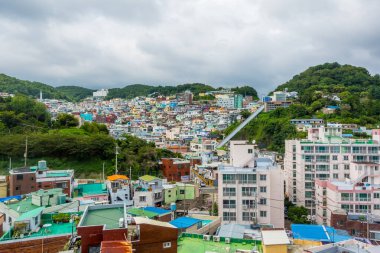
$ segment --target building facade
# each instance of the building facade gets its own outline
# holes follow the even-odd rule
[[[346,139],[342,137],[342,128],[336,127],[321,127],[319,128],[312,128],[308,129],[308,139],[304,140],[285,140],[285,147],[284,167],[286,179],[286,188],[287,194],[292,202],[300,206],[304,206],[309,209],[311,214],[315,215],[315,179],[326,180],[343,181],[356,176],[350,174],[354,172],[351,167],[361,163],[374,167],[379,165],[380,146],[379,142],[380,130],[373,130],[372,139],[358,140],[360,139]]]
[[[283,191],[284,180],[282,171],[279,166],[275,163],[271,157],[257,157],[255,150],[255,145],[247,143],[246,141],[230,141],[230,163],[218,166],[218,207],[219,215],[222,216],[222,223],[225,224],[231,223],[246,224],[271,225],[276,228],[284,228],[284,189]]]

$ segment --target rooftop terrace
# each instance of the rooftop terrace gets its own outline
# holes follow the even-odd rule
[[[122,205],[117,205],[106,208],[101,208],[97,209],[93,208],[91,209],[87,209],[87,214],[86,211],[79,225],[81,226],[85,226],[106,225],[105,229],[112,229],[119,228],[119,220],[120,218],[124,218],[124,210]]]
[[[231,239],[231,243],[225,243],[225,239],[221,238],[220,242],[214,242],[212,237],[210,241],[203,240],[203,235],[187,234],[185,233],[181,235],[178,241],[178,245],[177,250],[178,253],[191,253],[195,252],[199,253],[214,252],[216,253],[235,252],[238,250],[243,250],[250,251],[255,249],[262,253],[260,241],[247,240],[237,239]]]

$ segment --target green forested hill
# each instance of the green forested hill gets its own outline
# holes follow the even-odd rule
[[[38,98],[41,90],[44,98],[59,99],[69,99],[65,95],[53,87],[44,83],[27,81],[8,76],[4,74],[0,74],[0,92],[6,92],[16,94],[22,94],[34,97],[34,98]]]
[[[161,95],[175,95],[176,93],[180,93],[189,90],[195,93],[205,92],[214,90],[216,89],[212,87],[204,84],[195,83],[193,84],[186,84],[175,86],[154,86],[139,84],[135,84],[126,86],[122,88],[114,88],[109,90],[108,98],[126,98],[130,99],[139,96],[147,96],[151,94],[157,93]]]
[[[71,100],[74,101],[79,101],[87,97],[91,97],[93,92],[96,90],[94,90],[78,86],[58,86],[60,87],[56,87],[56,90],[63,94]]]
[[[323,118],[326,122],[349,123],[354,123],[372,128],[380,124],[380,75],[370,75],[365,68],[348,65],[341,65],[337,63],[326,63],[321,65],[310,67],[305,71],[295,76],[287,82],[277,87],[276,90],[285,90],[298,92],[299,98],[293,100],[294,104],[286,109],[282,108],[272,112],[261,114],[249,124],[238,134],[237,139],[248,138],[257,141],[260,147],[282,152],[284,151],[284,140],[289,138],[302,137],[304,133],[297,133],[289,121],[293,118],[313,118],[311,117]],[[339,109],[333,114],[323,114],[322,109],[327,106],[338,106]],[[231,131],[232,127],[226,131]]]

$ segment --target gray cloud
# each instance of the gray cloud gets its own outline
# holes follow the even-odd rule
[[[380,3],[375,0],[355,0],[317,1],[289,0],[285,1],[263,0],[254,1],[244,0],[229,1],[225,0],[161,1],[144,0],[134,1],[119,0],[111,1],[94,1],[13,0],[0,2],[0,72],[24,79],[40,81],[54,85],[80,85],[88,87],[118,87],[134,83],[161,84],[178,84],[186,82],[202,82],[218,86],[228,86],[246,84],[251,85],[264,94],[311,65],[334,61],[367,67],[372,73],[380,73],[380,36],[377,15],[380,11]]]

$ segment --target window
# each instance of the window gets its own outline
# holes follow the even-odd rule
[[[223,196],[236,196],[236,190],[235,188],[225,187],[223,189]]]
[[[343,160],[348,161],[349,160],[347,155],[346,154],[343,158]]]
[[[37,225],[38,225],[38,222],[39,220],[37,215],[34,219],[34,224]]]
[[[236,200],[223,200],[223,208],[236,208]]]
[[[312,193],[314,192],[310,191],[306,191],[305,194],[305,198],[312,198]]]
[[[332,159],[333,161],[337,161],[338,160],[338,156],[334,155],[333,154]]]
[[[242,200],[243,209],[248,208],[253,208],[255,207],[254,200]]]
[[[185,190],[180,190],[180,194],[185,194]]]
[[[252,221],[255,216],[255,213],[253,212],[243,212],[242,215],[242,220],[245,221]]]
[[[336,164],[333,165],[333,170],[338,170],[338,165]]]
[[[330,152],[333,153],[340,153],[340,147],[338,146],[333,146],[331,147],[330,148]]]
[[[260,175],[260,180],[262,181],[266,181],[266,175]]]
[[[8,223],[11,224],[12,223],[12,219],[9,215],[8,219]]]
[[[139,199],[140,202],[146,202],[146,196],[140,196]]]
[[[236,175],[232,174],[223,174],[223,183],[236,183]]]
[[[16,186],[15,189],[16,191],[20,190],[20,186]]]
[[[56,183],[56,188],[60,188],[64,189],[67,188],[67,183],[65,182],[59,182],[61,183]]]
[[[256,187],[242,187],[242,196],[253,196],[254,194],[255,191],[256,193]]]
[[[344,170],[349,170],[350,169],[350,165],[346,164],[344,166]]]
[[[266,205],[267,203],[266,202],[266,198],[260,198],[259,203],[261,205]]]
[[[380,210],[380,205],[379,204],[375,204],[374,207],[375,210]]]
[[[312,189],[314,187],[314,183],[312,182],[305,182],[305,188],[308,189]]]
[[[333,176],[334,179],[338,179],[338,174],[336,173],[334,173]]]
[[[267,211],[260,211],[260,217],[267,217]]]
[[[34,179],[34,177],[31,177],[30,180],[33,181]]]
[[[251,154],[253,153],[253,149],[248,149],[248,153]]]
[[[341,193],[341,201],[353,201],[353,193]]]
[[[350,174],[344,174],[344,178],[350,178]]]
[[[164,242],[163,244],[163,248],[171,248],[171,242]]]
[[[253,184],[251,183],[256,183],[256,174],[240,174],[238,175],[237,176],[238,182],[241,183],[248,183]]]
[[[223,212],[223,220],[226,221],[236,221],[236,213],[234,212]]]
[[[261,193],[265,193],[266,191],[266,187],[260,187],[260,191]]]
[[[292,148],[293,152],[296,152],[296,145],[292,145]]]
[[[380,198],[380,193],[374,193],[374,198]]]
[[[18,174],[16,177],[16,180],[23,180],[23,175],[22,174]]]

